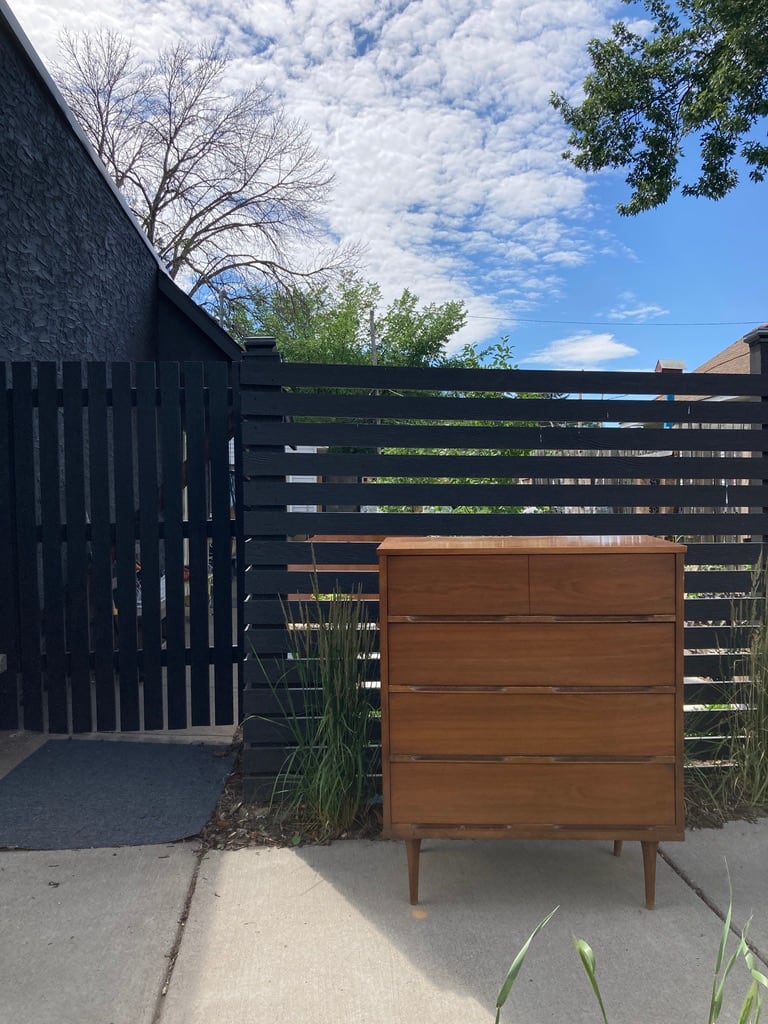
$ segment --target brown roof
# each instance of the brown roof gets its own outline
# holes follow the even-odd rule
[[[741,338],[696,368],[693,372],[698,373],[721,373],[750,374],[750,349],[745,339]]]

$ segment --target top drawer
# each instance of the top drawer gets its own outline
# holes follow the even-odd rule
[[[388,614],[393,616],[406,615],[422,616],[445,615],[512,615],[529,613],[529,560],[527,555],[485,555],[463,554],[443,557],[432,555],[388,556],[387,561]]]
[[[387,559],[388,614],[392,616],[466,616],[539,615],[617,616],[673,615],[676,611],[676,558],[663,552],[631,553],[616,551],[609,553],[554,553],[508,554],[390,555]]]
[[[618,552],[607,554],[538,554],[530,557],[530,614],[575,615],[673,615],[676,610],[676,558],[672,555],[661,553],[628,554]]]

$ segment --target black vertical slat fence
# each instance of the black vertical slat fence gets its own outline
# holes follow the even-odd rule
[[[240,650],[237,611],[242,602],[234,583],[235,532],[230,503],[229,443],[239,384],[228,364],[38,364],[0,364],[0,655],[0,727],[56,732],[125,731],[231,724],[237,722]]]
[[[267,794],[290,746],[285,721],[288,687],[292,706],[301,708],[301,692],[292,688],[291,644],[283,613],[310,594],[314,561],[321,594],[358,591],[368,603],[371,622],[377,622],[377,541],[387,535],[461,535],[648,534],[682,539],[689,547],[686,565],[686,699],[689,724],[701,720],[700,708],[726,700],[740,647],[732,626],[733,602],[750,589],[751,575],[768,533],[768,480],[766,376],[759,372],[742,375],[473,370],[283,364],[266,339],[250,346],[241,368],[243,451],[243,518],[245,562],[244,767],[248,794]],[[711,714],[688,735],[688,752],[704,752],[717,715]],[[752,339],[755,369],[764,364],[762,334]]]

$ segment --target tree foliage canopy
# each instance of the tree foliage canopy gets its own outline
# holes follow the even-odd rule
[[[653,21],[652,29],[640,22],[633,31],[626,22],[615,23],[607,40],[592,39],[588,47],[593,69],[584,82],[585,99],[574,106],[561,95],[553,95],[552,102],[570,128],[569,151],[563,155],[582,170],[626,169],[630,200],[617,206],[620,213],[630,215],[662,205],[679,186],[684,195],[720,199],[739,182],[739,164],[742,160],[752,181],[763,182],[768,166],[765,119],[768,114],[768,2],[760,0],[643,0],[644,9]],[[685,182],[681,169],[685,141],[691,139],[698,147],[697,171]]]
[[[235,334],[261,333],[275,337],[283,357],[290,361],[353,364],[369,364],[374,360],[383,365],[412,366],[479,366],[479,358],[473,346],[466,346],[458,353],[449,353],[449,342],[465,324],[467,316],[463,301],[456,300],[421,305],[417,296],[407,288],[381,312],[382,294],[378,284],[364,281],[358,274],[345,274],[336,285],[324,284],[313,288],[282,291],[273,289],[254,291],[247,302],[236,304],[229,327]]]
[[[261,83],[235,91],[225,81],[230,58],[214,43],[202,43],[196,48],[180,43],[161,51],[153,61],[138,60],[132,42],[114,31],[103,30],[91,33],[63,33],[60,40],[61,61],[54,70],[63,95],[172,276],[193,295],[206,287],[215,292],[224,286],[236,291],[264,277],[289,285],[302,278],[338,270],[351,254],[325,251],[307,267],[305,251],[319,240],[319,215],[328,198],[333,177],[311,142],[305,125],[290,118]]]

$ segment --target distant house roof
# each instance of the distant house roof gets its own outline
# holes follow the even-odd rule
[[[742,337],[696,368],[693,372],[700,373],[731,373],[748,374],[750,370],[750,349],[746,339]]]

